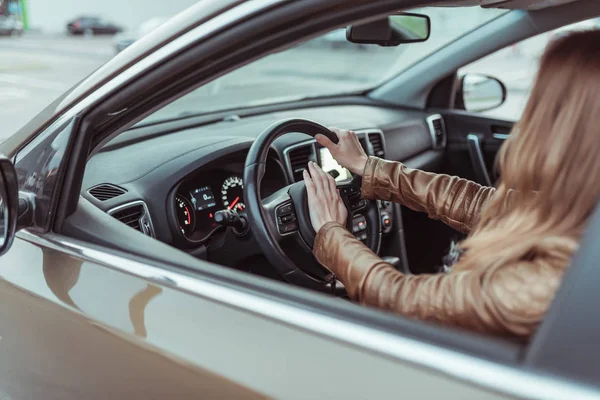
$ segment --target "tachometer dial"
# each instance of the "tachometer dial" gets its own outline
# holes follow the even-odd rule
[[[226,209],[232,210],[241,211],[245,209],[245,205],[243,201],[243,181],[241,177],[235,176],[231,176],[224,181],[221,192],[223,204]]]
[[[190,235],[194,231],[195,223],[195,213],[191,203],[188,199],[181,195],[176,195],[175,201],[177,221],[179,225],[179,228],[183,235],[186,236]]]

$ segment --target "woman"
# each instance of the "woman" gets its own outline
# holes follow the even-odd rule
[[[312,163],[304,174],[308,191],[311,221],[317,234],[314,250],[315,257],[343,282],[350,296],[362,303],[397,312],[411,317],[527,341],[543,319],[573,254],[589,217],[600,198],[600,38],[600,31],[573,33],[551,44],[542,59],[540,71],[522,119],[500,151],[498,162],[502,178],[496,188],[488,188],[460,178],[412,170],[400,163],[367,157],[353,132],[332,128],[341,141],[336,145],[323,136],[316,137],[319,143],[328,148],[339,163],[363,177],[362,194],[365,198],[395,201],[417,211],[422,211],[469,235],[459,245],[459,257],[449,272],[435,275],[404,275],[378,257],[344,228],[347,212],[336,189],[334,180]]]

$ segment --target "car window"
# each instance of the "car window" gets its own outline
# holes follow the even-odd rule
[[[520,119],[532,88],[542,55],[549,42],[558,36],[575,30],[600,28],[600,17],[560,28],[555,30],[520,42],[464,67],[460,69],[458,73],[460,77],[469,74],[478,74],[487,75],[498,79],[503,82],[507,89],[506,101],[499,107],[490,110],[479,112],[480,115],[512,121],[516,121]]]
[[[64,154],[73,126],[73,121],[69,121],[58,127],[50,126],[45,132],[37,137],[18,152],[15,162],[20,193],[33,195],[36,199],[34,220],[36,229],[47,229],[53,201],[60,183],[59,177],[61,176],[60,169],[64,164]]]
[[[506,12],[506,10],[473,8],[428,8],[411,10],[429,15],[431,19],[431,37],[425,42],[401,45],[396,47],[382,47],[374,45],[363,45],[350,43],[346,39],[345,29],[338,29],[290,49],[270,55],[227,74],[175,101],[147,118],[141,124],[191,115],[310,98],[355,93],[373,88],[430,54],[466,33]]]

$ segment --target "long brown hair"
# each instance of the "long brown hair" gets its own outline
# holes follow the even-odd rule
[[[467,251],[464,264],[483,267],[500,266],[509,262],[552,258],[567,266],[590,216],[600,198],[600,30],[571,33],[553,41],[548,47],[542,58],[539,72],[523,115],[499,153],[498,164],[501,177],[497,190],[484,210],[476,227],[461,247]]]

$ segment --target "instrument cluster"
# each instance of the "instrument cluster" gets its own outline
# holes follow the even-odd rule
[[[242,213],[245,209],[243,194],[243,179],[240,175],[223,172],[217,172],[211,171],[206,180],[201,180],[202,175],[183,183],[179,188],[175,196],[175,211],[178,228],[182,235],[191,240],[199,240],[218,226],[214,219],[216,212],[220,210],[234,210]]]

